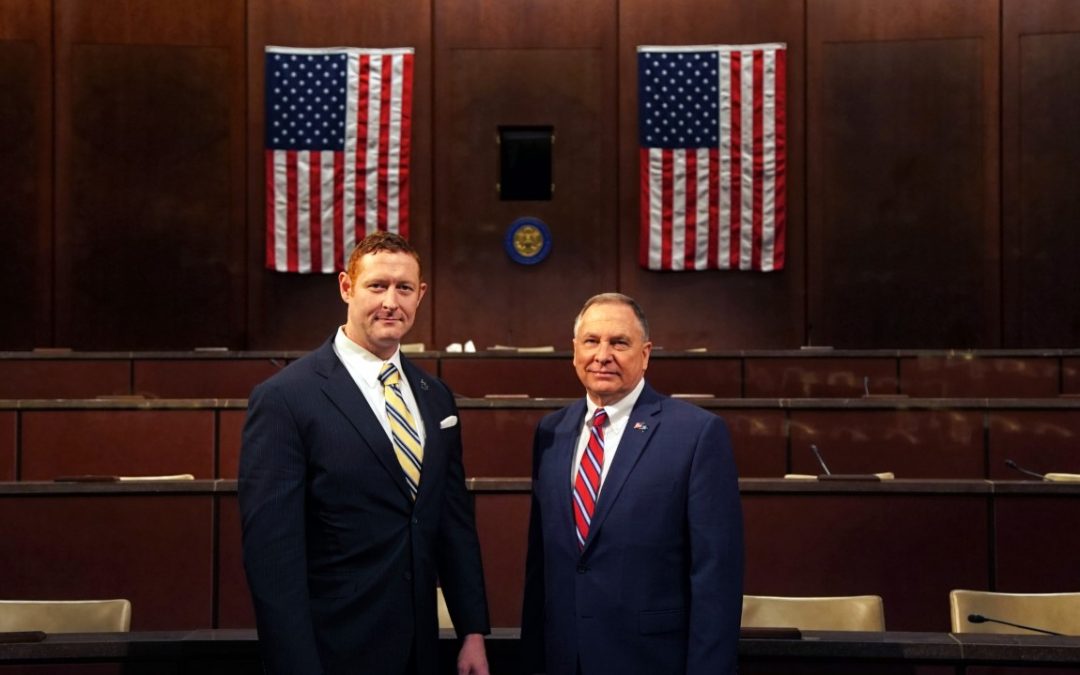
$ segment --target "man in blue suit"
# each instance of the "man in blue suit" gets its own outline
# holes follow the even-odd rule
[[[400,341],[411,327],[425,290],[418,253],[397,234],[375,233],[364,239],[352,254],[346,271],[339,275],[340,298],[348,305],[347,320],[324,345],[255,388],[250,398],[240,460],[239,491],[245,569],[254,603],[262,657],[267,673],[298,675],[361,673],[368,675],[431,675],[438,670],[437,579],[441,584],[458,634],[464,637],[457,664],[460,675],[488,675],[483,638],[490,626],[474,515],[464,481],[460,427],[452,393],[440,380],[418,369],[399,353]]]
[[[742,519],[736,471],[728,434],[722,419],[696,406],[658,394],[643,380],[651,350],[647,320],[635,300],[612,292],[589,299],[574,325],[574,367],[587,393],[586,398],[544,418],[535,432],[532,495],[521,642],[527,671],[561,675],[675,675],[728,675],[736,672],[743,571]]]

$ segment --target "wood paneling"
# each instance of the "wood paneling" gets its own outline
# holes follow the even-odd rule
[[[788,442],[787,433],[788,427],[785,415],[779,410],[752,410],[735,409],[731,410],[714,410],[718,415],[722,417],[728,426],[739,476],[744,477],[777,478],[788,472]]]
[[[529,515],[531,498],[529,494],[482,494],[476,494],[476,522],[481,547],[490,617],[492,626],[520,626]]]
[[[888,630],[948,631],[948,592],[955,588],[987,588],[989,583],[988,504],[984,497],[912,495],[742,495],[746,535],[746,572],[744,593],[759,595],[816,596],[874,594],[883,596]]]
[[[436,345],[471,339],[481,348],[497,344],[522,346],[567,345],[574,316],[587,297],[616,287],[614,111],[609,103],[614,99],[614,24],[599,20],[612,11],[610,2],[576,3],[551,3],[549,22],[513,23],[514,29],[492,30],[492,24],[461,24],[452,2],[438,15],[436,40],[439,46],[435,87],[440,110],[436,122],[435,187],[438,206],[435,235],[437,255],[434,284]],[[556,139],[552,151],[554,193],[551,201],[500,201],[497,192],[497,129],[501,125],[552,125]],[[519,265],[504,252],[504,237],[511,223],[523,215],[539,218],[549,225],[553,246],[547,259],[535,265]],[[581,44],[566,44],[557,27],[572,20],[596,27],[595,33]],[[513,40],[519,34],[533,35],[524,45],[542,41],[546,48],[530,48]],[[443,43],[444,32],[456,37]]]
[[[564,358],[540,359],[498,358],[446,358],[441,361],[440,368],[441,376],[457,395],[469,397],[482,397],[490,395],[526,394],[532,397],[578,397],[584,394],[583,388],[574,371],[571,357],[567,354]]]
[[[49,4],[32,0],[3,0],[0,4],[0,169],[0,250],[4,251],[4,264],[0,266],[0,317],[0,344],[7,348],[24,349],[52,344],[51,324],[52,172],[52,133],[51,41],[52,21]]]
[[[0,417],[0,481],[12,481],[16,479],[17,457],[17,418],[15,412],[1,412]]]
[[[212,625],[212,595],[213,553],[210,524],[212,516],[210,499],[203,496],[97,496],[80,497],[66,496],[0,497],[0,520],[5,549],[18,554],[0,556],[0,574],[7,595],[29,599],[128,598],[132,603],[132,631],[202,629]]]
[[[945,356],[927,355],[900,359],[901,393],[914,397],[987,397],[1024,398],[1055,397],[1059,392],[1059,368],[1057,358],[1028,358]]]
[[[0,398],[92,398],[98,396],[122,395],[131,394],[131,363],[125,359],[67,359],[59,360],[27,359],[23,360],[0,360]]]
[[[145,0],[67,0],[56,3],[56,159],[56,342],[63,346],[90,349],[238,346],[243,345],[243,145],[245,120],[242,1],[195,0],[181,6]]]
[[[1076,571],[1080,566],[1080,553],[1070,545],[1075,539],[1075,524],[1080,521],[1080,505],[1076,500],[1063,497],[1024,495],[1002,496],[995,497],[994,530],[996,541],[994,552],[996,577],[994,590],[1022,593],[1071,592],[1077,589]]]
[[[1072,346],[1080,342],[1080,309],[1068,289],[1080,287],[1080,266],[1076,265],[1075,253],[1080,247],[1080,191],[1074,190],[1076,169],[1080,162],[1080,137],[1071,111],[1080,107],[1080,74],[1074,65],[1080,60],[1080,7],[1068,0],[1002,0],[1002,139],[1005,317],[1006,345],[1012,347]]]
[[[896,394],[898,389],[896,361],[892,358],[864,359],[784,358],[780,359],[748,358],[745,363],[745,388],[743,395],[749,398],[769,398],[836,397],[855,398],[863,396],[868,388],[872,394]]]
[[[649,316],[654,343],[669,348],[747,348],[792,347],[804,343],[805,212],[804,147],[805,142],[804,75],[804,4],[790,0],[696,0],[673,3],[662,0],[624,0],[619,3],[618,121],[619,137],[619,186],[617,230],[609,235],[617,244],[618,289],[638,299]],[[716,271],[669,273],[648,271],[638,266],[640,194],[637,98],[636,45],[743,44],[782,41],[788,45],[787,120],[788,171],[787,176],[787,253],[785,270],[773,273]]]
[[[230,479],[238,479],[238,472],[242,431],[246,416],[246,412],[241,410],[220,410],[218,414],[217,432],[218,436],[218,460],[216,477]]]
[[[465,470],[467,477],[530,477],[532,473],[532,458],[533,438],[536,427],[542,417],[554,411],[555,407],[548,409],[460,409]]]
[[[50,480],[61,475],[168,475],[190,473],[201,479],[214,478],[214,413],[210,410],[175,411],[165,410],[55,410],[51,411],[28,411],[22,414],[21,445],[21,480]]]
[[[1064,358],[1062,364],[1062,386],[1061,393],[1072,396],[1080,395],[1080,358]]]
[[[723,398],[742,396],[742,367],[738,359],[716,358],[668,358],[658,357],[658,352],[654,351],[650,359],[646,377],[649,384],[658,391],[669,395],[680,394],[706,394],[712,397]],[[576,395],[581,395],[581,385]]]
[[[208,360],[184,359],[180,360],[139,360],[134,362],[133,383],[133,393],[156,398],[247,398],[254,386],[273,375],[285,365],[283,361],[274,359],[256,360],[250,359],[222,360],[216,359]]]
[[[216,595],[218,599],[216,628],[250,628],[256,626],[253,606],[243,567],[242,555],[241,522],[237,497],[233,494],[218,498],[217,557]]]
[[[415,47],[413,101],[410,200],[410,241],[417,247],[424,262],[425,278],[430,282],[436,256],[432,248],[431,199],[432,111],[431,0],[344,0],[332,3],[314,3],[303,0],[252,0],[247,3],[247,62],[248,124],[247,128],[248,204],[247,237],[249,348],[312,349],[327,339],[346,316],[334,275],[280,273],[265,269],[264,124],[264,50],[266,46],[315,47],[348,46],[373,48]],[[432,343],[431,315],[437,292],[422,303],[408,341]]]
[[[1080,473],[1080,454],[1077,449],[1080,438],[1080,411],[1054,410],[1028,411],[994,411],[989,414],[988,477],[995,480],[1024,480],[1031,479],[1004,465],[1006,460],[1011,459],[1021,467],[1040,473],[1057,472]]]
[[[960,0],[948,3],[925,0],[884,4],[869,0],[807,0],[808,144],[810,321],[814,343],[856,347],[988,347],[1000,345],[999,267],[1000,243],[999,191],[998,0]]]
[[[792,410],[790,417],[791,466],[794,473],[816,474],[823,473],[809,445],[816,444],[830,470],[837,474],[894,472],[897,478],[979,478],[985,476],[985,462],[982,412],[969,410],[821,411]]]

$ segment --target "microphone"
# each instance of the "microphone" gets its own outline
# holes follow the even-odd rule
[[[1048,630],[1024,625],[994,618],[985,616],[980,614],[969,614],[967,620],[971,623],[979,624],[984,623],[995,623],[1053,636],[1061,636],[1064,634]]]
[[[822,469],[824,470],[825,475],[831,475],[831,472],[824,461],[822,457],[816,444],[811,444],[810,447]]]
[[[1011,459],[1006,459],[1004,463],[1008,467],[1026,475],[1036,478],[1040,480],[1045,480],[1045,475],[1034,471],[1029,470],[1019,466],[1016,462]]]

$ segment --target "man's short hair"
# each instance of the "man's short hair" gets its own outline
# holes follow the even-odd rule
[[[364,237],[355,247],[350,254],[346,268],[346,272],[351,279],[355,279],[360,258],[369,253],[390,252],[396,253],[400,252],[409,254],[416,260],[420,270],[420,278],[423,279],[422,263],[418,252],[405,238],[395,233],[383,231],[376,231]]]
[[[643,333],[644,341],[649,341],[649,325],[643,310],[633,298],[624,294],[615,292],[596,294],[587,300],[575,319],[573,327],[573,335],[576,339],[583,315],[591,306],[599,304],[617,304],[630,307],[638,321]]]

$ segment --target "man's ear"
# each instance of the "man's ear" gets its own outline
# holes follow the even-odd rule
[[[421,282],[418,287],[418,295],[417,305],[418,307],[426,293],[428,286],[425,282]]]
[[[348,303],[352,289],[352,280],[348,273],[344,271],[340,273],[338,278],[340,295],[342,300],[347,303]]]

